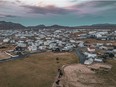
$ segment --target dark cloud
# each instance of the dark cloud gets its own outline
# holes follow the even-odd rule
[[[8,14],[12,14],[10,15],[0,15],[0,17],[5,17],[10,18],[19,17],[14,15],[21,15],[21,17],[24,16],[25,18],[25,14],[27,14],[26,16],[32,17],[36,15],[34,14],[42,14],[42,15],[49,14],[62,14],[60,15],[69,14],[75,14],[79,16],[82,15],[80,16],[91,15],[106,15],[107,12],[107,15],[112,15],[109,13],[116,13],[116,1],[107,1],[93,0],[95,1],[91,0],[86,1],[88,0],[86,0],[80,3],[76,3],[77,2],[81,0],[69,0],[70,2],[74,2],[75,4],[73,6],[65,7],[59,7],[52,5],[44,6],[40,7],[42,6],[37,6],[27,5],[23,3],[20,2],[20,0],[15,0],[15,2],[14,2],[7,0],[0,0],[0,13]],[[42,5],[43,1],[39,2],[38,4]],[[40,15],[37,15],[38,16]]]
[[[84,14],[95,14],[104,13],[106,11],[110,11],[108,10],[115,11],[116,11],[116,10],[113,9],[116,9],[116,1],[87,1],[89,2],[85,2],[75,5],[74,5],[70,8],[75,9],[76,12],[77,10],[77,13]]]
[[[5,17],[14,18],[19,16],[11,15],[5,15]]]
[[[72,7],[61,8],[54,6],[53,5],[41,7],[39,6],[24,5],[22,7],[26,8],[26,10],[27,8],[29,13],[40,14],[64,14],[75,13],[79,15],[86,14],[84,15],[89,14],[97,14],[102,13],[109,10],[111,10],[115,11],[112,9],[116,8],[116,1],[87,1],[85,2],[71,6]],[[70,2],[77,2],[77,0],[70,0]]]
[[[72,11],[64,8],[61,8],[51,5],[43,7],[35,6],[23,5],[22,7],[26,8],[27,10],[28,8],[30,13],[45,14],[65,14],[70,12]]]
[[[11,18],[20,17],[18,16],[6,14],[0,14],[0,18]]]
[[[76,5],[74,6],[80,7],[84,7],[88,6],[93,7],[99,7],[112,6],[116,6],[116,1],[87,1],[89,2],[84,2]]]

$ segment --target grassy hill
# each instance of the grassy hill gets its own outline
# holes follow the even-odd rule
[[[52,85],[55,79],[57,72],[57,68],[60,66],[70,64],[78,63],[78,59],[75,54],[76,53],[59,53],[45,52],[47,53],[34,54],[26,58],[12,61],[1,63],[0,64],[0,87],[52,87]],[[110,72],[108,73],[101,73],[97,74],[102,80],[103,78],[105,82],[104,83],[101,87],[115,87],[116,85],[116,61],[114,60],[108,60],[108,62],[107,63],[112,65],[113,66]],[[59,58],[59,64],[57,64],[56,58]]]
[[[60,66],[64,65],[65,64],[70,64],[79,62],[77,60],[77,59],[76,55],[73,53],[57,53],[45,52],[47,53],[34,54],[27,58],[23,59],[17,60],[1,63],[0,64],[0,87],[51,87],[55,79],[57,72],[57,67]],[[57,62],[56,60],[57,56],[59,59],[59,64],[55,63]]]

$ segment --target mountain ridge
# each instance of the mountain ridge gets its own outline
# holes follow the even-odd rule
[[[27,26],[27,27],[19,23],[9,22],[4,21],[0,21],[0,29],[62,29],[63,28],[70,29],[74,28],[72,29],[114,29],[115,28],[116,30],[116,24],[108,24],[110,23],[98,24],[86,25],[80,26],[70,26],[56,25],[58,24],[47,26],[43,24],[38,25],[34,26]]]

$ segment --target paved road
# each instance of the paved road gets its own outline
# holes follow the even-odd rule
[[[33,54],[41,53],[43,52],[33,52],[35,53],[30,53],[22,55],[15,57],[11,57],[6,59],[2,59],[1,58],[0,63],[3,62],[14,60],[19,59],[25,58]]]
[[[82,52],[79,50],[82,49],[78,47],[76,50],[76,53],[79,58],[80,63],[83,64],[84,64],[84,63],[86,59],[86,58]]]
[[[24,58],[30,55],[27,54],[25,55],[15,57],[11,57],[7,59],[1,59],[0,62],[4,62],[14,60]]]

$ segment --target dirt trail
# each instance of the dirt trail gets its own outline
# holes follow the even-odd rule
[[[60,74],[58,74],[54,83],[52,87],[104,87],[104,80],[97,77],[97,74],[96,76],[95,71],[92,71],[90,67],[91,65],[88,67],[87,65],[77,64],[73,64],[75,65],[71,65],[64,67],[62,71],[63,71],[63,76],[60,78],[58,78],[58,75]],[[59,81],[59,84],[55,83],[58,81]],[[100,66],[99,63],[98,66]],[[103,64],[100,65],[103,66]],[[93,69],[93,66],[92,67]]]

